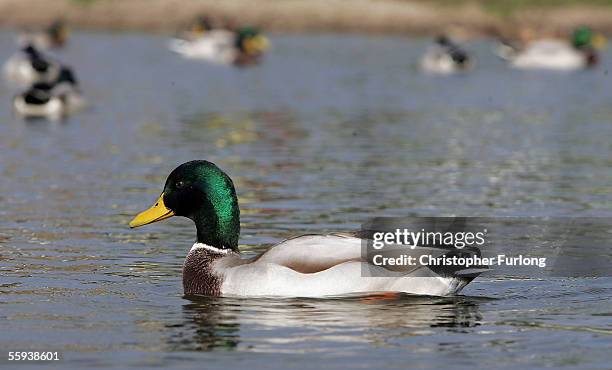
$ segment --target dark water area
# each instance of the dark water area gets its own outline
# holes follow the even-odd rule
[[[262,65],[244,70],[183,60],[166,49],[166,37],[123,33],[76,33],[59,57],[75,67],[91,106],[63,122],[24,121],[12,115],[10,101],[15,91],[0,84],[0,332],[1,368],[18,365],[5,362],[7,351],[60,351],[63,368],[105,367],[218,368],[496,368],[610,368],[612,344],[612,278],[477,278],[458,297],[429,297],[302,299],[183,298],[181,280],[182,262],[194,239],[194,226],[187,219],[175,219],[134,231],[128,228],[129,219],[156,200],[168,173],[178,164],[193,159],[207,159],[220,165],[235,181],[242,211],[241,249],[249,257],[288,237],[305,232],[350,231],[374,216],[463,216],[612,217],[612,82],[608,71],[612,65],[612,51],[608,50],[597,69],[573,73],[528,72],[512,70],[490,53],[492,43],[481,41],[468,45],[478,58],[476,70],[464,75],[437,77],[421,74],[416,66],[428,40],[407,38],[325,35],[271,37],[273,48]],[[1,32],[0,59],[5,61],[15,50],[12,32]]]

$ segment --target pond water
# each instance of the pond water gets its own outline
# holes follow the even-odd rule
[[[609,368],[612,361],[612,278],[526,278],[479,277],[457,297],[436,298],[401,296],[395,299],[374,300],[357,297],[330,299],[287,299],[183,298],[181,282],[182,262],[195,237],[192,222],[178,218],[136,230],[127,228],[131,217],[155,201],[169,172],[178,164],[193,159],[213,160],[235,180],[242,210],[241,248],[248,257],[287,237],[306,232],[351,231],[373,216],[531,216],[612,217],[612,84],[608,70],[612,65],[612,52],[606,51],[601,67],[575,74],[513,71],[490,54],[491,43],[480,41],[468,46],[479,57],[475,71],[466,75],[437,77],[420,74],[416,64],[428,41],[403,37],[342,35],[271,36],[273,48],[260,67],[237,69],[182,60],[167,50],[165,35],[77,32],[58,57],[75,67],[91,106],[64,122],[24,121],[12,116],[10,101],[15,91],[0,84],[0,346],[3,368],[8,350],[60,351],[63,367],[270,368],[537,368],[546,367]],[[6,60],[15,50],[12,32],[0,32],[0,60]]]

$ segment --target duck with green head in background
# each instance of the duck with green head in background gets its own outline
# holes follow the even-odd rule
[[[175,38],[170,40],[169,49],[188,59],[193,59],[207,61],[216,64],[223,64],[241,66],[256,64],[260,62],[264,54],[269,47],[269,42],[259,29],[252,27],[243,27],[236,30],[225,28],[213,28],[211,22],[206,21],[198,23],[199,25],[196,29],[191,31],[188,38]]]
[[[606,44],[606,40],[604,36],[594,32],[590,27],[580,27],[575,29],[569,41],[556,39],[541,39],[532,41],[521,47],[507,42],[498,47],[498,55],[509,62],[512,67],[519,69],[530,69],[549,70],[568,71],[588,68],[596,65],[599,61],[599,55],[598,50],[603,48]]]
[[[254,258],[242,258],[238,245],[240,233],[240,211],[235,189],[231,178],[213,163],[203,160],[196,160],[182,164],[172,171],[166,180],[162,193],[152,207],[136,216],[130,223],[130,227],[134,228],[179,216],[191,219],[196,225],[196,241],[187,254],[183,268],[183,286],[185,295],[234,296],[319,297],[386,292],[441,296],[458,293],[482,271],[473,270],[465,273],[435,271],[427,266],[420,266],[400,276],[376,277],[362,276],[362,269],[372,267],[362,258],[362,238],[354,234],[315,234],[298,236],[278,243]]]

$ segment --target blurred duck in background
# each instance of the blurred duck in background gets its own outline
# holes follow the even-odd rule
[[[595,66],[599,61],[599,56],[598,49],[602,49],[606,45],[606,40],[604,36],[596,33],[591,29],[587,27],[580,27],[574,31],[569,41],[556,39],[542,39],[531,41],[522,46],[516,43],[506,42],[498,46],[496,54],[510,63],[512,67],[520,69],[541,69],[567,71],[582,69]]]
[[[70,67],[63,66],[56,80],[52,82],[38,82],[33,84],[24,92],[14,97],[13,102],[13,107],[16,114],[25,118],[39,118],[60,119],[82,108],[85,104],[75,76]]]
[[[50,83],[58,79],[61,69],[60,64],[49,59],[40,52],[37,48],[32,45],[28,45],[10,58],[5,64],[3,69],[5,77],[9,82],[20,87],[25,87],[37,83],[45,82]]]
[[[206,17],[199,17],[191,26],[178,37],[171,40],[169,46],[171,50],[188,59],[198,59],[217,64],[230,64],[242,66],[258,63],[269,46],[269,41],[258,29],[251,27],[245,27],[235,30],[228,28],[223,28],[215,24]]]
[[[57,20],[43,30],[39,31],[24,32],[18,36],[18,41],[19,45],[32,45],[37,48],[45,50],[55,48],[60,48],[65,46],[69,37],[69,28],[63,20]]]
[[[434,45],[429,48],[421,61],[421,66],[422,70],[429,73],[442,74],[449,74],[466,71],[472,68],[473,64],[473,58],[464,50],[445,35],[441,35],[436,38]]]

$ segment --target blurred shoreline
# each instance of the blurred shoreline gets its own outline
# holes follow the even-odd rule
[[[0,0],[0,27],[28,28],[41,27],[58,18],[62,18],[74,28],[95,30],[126,31],[175,32],[198,15],[207,15],[235,25],[255,25],[272,32],[348,32],[380,34],[386,33],[407,34],[430,34],[446,32],[468,37],[504,35],[511,38],[526,29],[542,34],[560,34],[569,32],[578,25],[588,25],[603,32],[612,33],[612,0],[608,6],[601,2],[565,2],[566,5],[549,5],[536,1],[513,8],[505,6],[517,1],[509,0],[465,1],[431,0],[222,0]],[[497,9],[490,4],[498,4]]]

